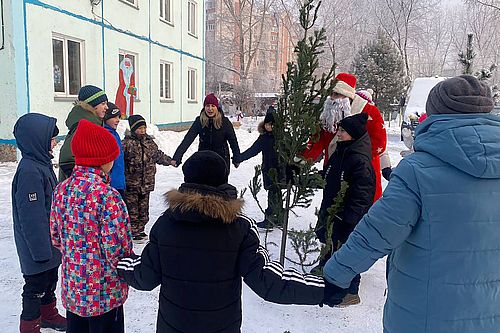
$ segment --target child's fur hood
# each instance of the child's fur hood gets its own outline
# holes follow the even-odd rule
[[[261,134],[265,134],[266,132],[265,125],[264,121],[263,121],[259,123],[257,129],[260,135]]]
[[[193,192],[181,192],[177,190],[172,190],[165,193],[165,198],[171,210],[183,213],[190,211],[194,211],[214,219],[220,220],[226,224],[230,224],[234,222],[241,213],[244,203],[243,199],[235,199],[227,200],[221,197],[213,195],[207,195],[192,191]]]

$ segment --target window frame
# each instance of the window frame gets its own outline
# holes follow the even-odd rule
[[[119,0],[119,1],[128,5],[136,9],[140,9],[139,8],[138,4],[139,0],[131,0],[134,2],[132,3],[131,1],[127,0]]]
[[[197,97],[198,99],[197,92],[198,72],[199,71],[195,68],[188,67],[188,71],[187,86],[188,90],[187,91],[187,98],[188,102],[197,102]],[[191,73],[194,73],[194,81],[193,83],[193,78],[191,77]],[[195,94],[193,95],[195,96],[191,96],[191,93]]]
[[[119,66],[121,62],[120,58],[120,54],[124,56],[129,55],[134,56],[134,72],[135,78],[134,76],[135,82],[135,88],[138,90],[134,99],[135,102],[140,102],[140,91],[138,83],[139,83],[139,74],[138,69],[139,65],[139,54],[135,52],[130,51],[123,49],[119,49],[118,54],[118,74],[120,70]]]
[[[160,4],[159,19],[163,22],[173,26],[174,25],[173,18],[173,0],[160,0]],[[165,15],[165,11],[166,5],[164,4],[168,1],[170,17],[170,19],[167,19],[164,14],[164,16],[161,15],[162,11],[162,7],[163,8],[163,12]]]
[[[188,24],[187,30],[188,34],[193,37],[198,38],[198,5],[196,1],[192,0],[188,0],[188,5],[187,26]],[[191,17],[191,16],[191,7],[194,7],[194,12],[193,10],[194,18]],[[193,31],[189,30],[192,28],[195,30]]]
[[[160,74],[159,78],[160,88],[160,101],[173,101],[173,79],[172,81],[173,75],[173,63],[168,61],[162,60],[160,60]],[[168,88],[170,96],[168,97],[165,96],[166,91],[165,78],[165,72],[166,74],[165,67],[167,64],[169,67],[169,77]],[[161,86],[162,74],[163,73],[163,90],[162,92]],[[164,94],[162,97],[162,93]]]
[[[68,41],[74,42],[79,44],[80,48],[80,88],[85,85],[86,80],[85,71],[85,41],[81,39],[53,32],[51,37],[52,47],[52,70],[54,66],[53,53],[53,40],[58,40],[63,42],[63,63],[64,79],[63,77],[64,92],[55,92],[55,86],[53,87],[54,98],[73,98],[79,96],[77,91],[75,95],[70,93],[70,79],[69,67]],[[52,73],[52,80],[54,80],[53,73]],[[55,85],[55,81],[53,84]]]

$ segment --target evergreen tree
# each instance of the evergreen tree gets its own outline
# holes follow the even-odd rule
[[[284,264],[287,241],[289,213],[293,213],[294,208],[301,207],[306,208],[310,206],[315,189],[323,187],[324,181],[311,163],[297,163],[295,158],[306,149],[307,141],[318,133],[320,129],[319,116],[326,98],[330,95],[333,88],[332,82],[335,65],[333,64],[327,73],[323,73],[319,79],[316,75],[319,65],[319,56],[322,52],[326,36],[324,29],[311,31],[316,21],[321,2],[315,5],[316,0],[305,0],[300,9],[300,23],[303,30],[303,37],[297,44],[295,49],[296,61],[287,65],[287,72],[282,77],[282,93],[279,100],[279,106],[275,116],[275,122],[273,131],[275,138],[275,147],[279,157],[279,163],[282,167],[280,171],[271,168],[269,174],[274,184],[283,190],[283,196],[271,202],[274,216],[269,220],[274,224],[282,227],[282,235],[280,253],[280,262]],[[294,237],[300,234],[301,241],[294,238],[294,242],[298,242],[306,246],[305,252],[309,252],[314,244],[311,240],[314,231],[311,227],[308,231],[301,233],[295,233]],[[258,178],[259,168],[256,168],[256,175],[251,182],[250,191],[256,200],[262,184]],[[287,175],[282,177],[277,175]]]
[[[391,40],[379,29],[376,39],[361,48],[354,60],[353,65],[355,74],[358,79],[358,86],[366,89],[370,88],[374,91],[373,98],[380,110],[385,114],[389,114],[392,110],[391,104],[396,103],[405,90],[406,80],[404,72],[404,64],[397,50]]]
[[[474,75],[473,74],[473,63],[474,59],[476,56],[476,54],[473,49],[473,34],[468,34],[467,37],[467,43],[466,50],[465,52],[461,51],[460,52],[458,56],[459,56],[459,62],[462,64],[463,68],[462,74]]]

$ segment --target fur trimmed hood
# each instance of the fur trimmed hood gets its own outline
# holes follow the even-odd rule
[[[266,133],[265,126],[265,125],[264,121],[263,121],[259,123],[257,129],[259,133],[259,134],[263,134]]]
[[[172,190],[165,193],[165,198],[169,206],[172,211],[177,211],[184,213],[192,211],[217,220],[221,220],[225,224],[233,223],[241,213],[244,203],[243,199],[235,199],[227,200],[219,196],[202,194],[194,191],[186,192],[181,192],[177,190]]]

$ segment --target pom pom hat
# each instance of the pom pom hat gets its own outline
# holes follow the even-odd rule
[[[94,167],[98,167],[115,160],[120,154],[119,148],[115,138],[104,128],[94,124],[82,118],[79,123],[71,143],[71,147],[74,157],[75,155],[75,165]]]

